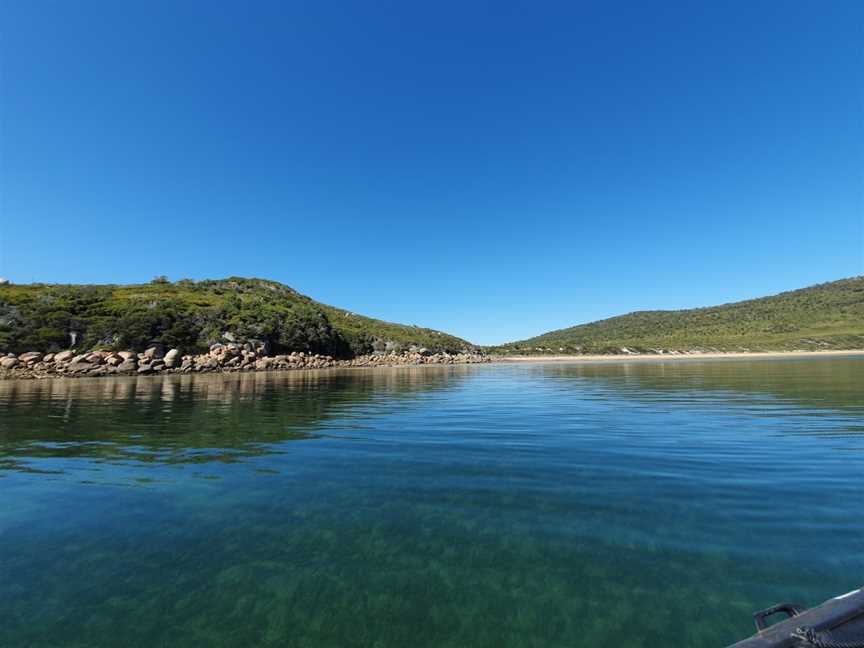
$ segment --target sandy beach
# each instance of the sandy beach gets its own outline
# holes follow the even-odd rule
[[[855,350],[798,351],[778,352],[724,352],[677,354],[631,354],[557,355],[493,356],[491,362],[502,363],[562,362],[579,363],[610,362],[650,362],[720,360],[743,359],[771,359],[835,357],[842,356],[864,356],[864,350]]]

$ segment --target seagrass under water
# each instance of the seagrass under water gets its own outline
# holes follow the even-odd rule
[[[720,647],[751,633],[750,612],[786,598],[812,604],[861,584],[864,573],[864,359],[513,365],[409,368],[311,373],[0,383],[0,646],[685,646]]]

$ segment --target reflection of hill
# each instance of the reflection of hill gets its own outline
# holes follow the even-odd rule
[[[818,408],[864,408],[864,359],[835,357],[828,359],[783,359],[687,361],[574,364],[552,364],[538,365],[537,369],[545,375],[565,379],[601,381],[605,387],[631,392],[633,397],[643,399],[652,397],[665,398],[689,392],[728,392],[764,396],[799,407]]]
[[[383,411],[426,391],[449,388],[471,372],[468,367],[426,367],[373,370],[195,375],[99,380],[0,381],[0,467],[18,467],[13,456],[42,457],[85,457],[109,461],[130,460],[170,463],[191,463],[236,460],[245,456],[272,452],[267,444],[314,437],[317,426],[329,419]]]

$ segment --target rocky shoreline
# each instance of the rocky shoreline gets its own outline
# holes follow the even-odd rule
[[[206,354],[185,355],[178,349],[166,349],[153,345],[140,354],[133,351],[96,351],[80,353],[70,350],[44,354],[34,351],[16,355],[10,353],[0,357],[0,379],[33,379],[207,373],[302,370],[334,368],[487,363],[491,360],[487,355],[470,352],[451,353],[443,352],[430,352],[425,349],[365,355],[349,359],[339,359],[328,356],[301,352],[269,356],[260,348],[254,349],[251,345],[214,344]]]

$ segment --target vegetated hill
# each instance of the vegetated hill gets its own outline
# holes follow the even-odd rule
[[[436,351],[454,352],[473,347],[469,342],[434,330],[391,323],[365,317],[319,303],[278,282],[234,277],[222,280],[183,280],[172,283],[163,278],[142,285],[0,285],[0,352],[46,351],[69,348],[142,349],[154,342],[192,352],[206,350],[212,342],[255,341],[266,343],[274,352],[305,351],[345,358],[376,351],[406,350],[413,346]]]
[[[864,275],[766,297],[712,307],[673,311],[642,311],[551,332],[533,338],[487,349],[492,352],[508,354],[563,353],[622,353],[624,349],[635,352],[680,351],[755,351],[788,350],[864,349]]]

